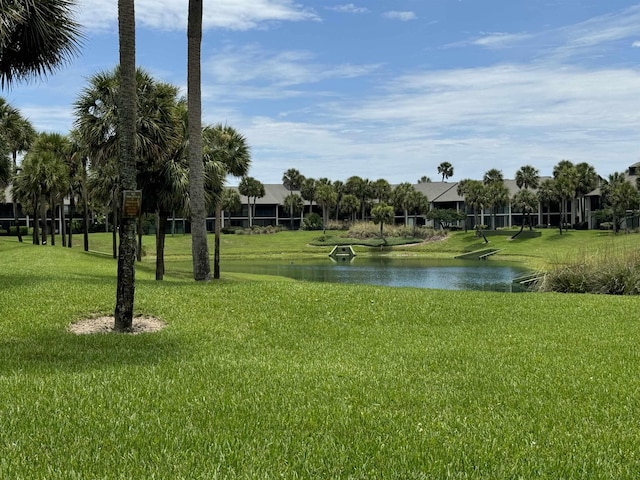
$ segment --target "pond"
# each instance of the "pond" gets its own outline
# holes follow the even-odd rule
[[[351,261],[334,261],[328,258],[323,259],[292,261],[256,260],[234,261],[223,261],[221,267],[223,271],[290,277],[299,280],[322,282],[368,284],[398,287],[410,287],[455,290],[473,290],[511,292],[521,292],[525,290],[518,284],[513,283],[514,279],[526,273],[526,269],[507,263],[503,263],[493,260],[482,261],[385,257],[356,257]]]

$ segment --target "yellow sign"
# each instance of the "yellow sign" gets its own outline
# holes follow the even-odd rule
[[[123,210],[122,208],[124,218],[135,218],[139,217],[141,213],[142,195],[142,190],[124,190],[123,193]]]

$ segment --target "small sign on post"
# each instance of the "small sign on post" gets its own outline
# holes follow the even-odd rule
[[[123,193],[123,218],[137,218],[141,215],[142,192],[141,190],[124,190]]]

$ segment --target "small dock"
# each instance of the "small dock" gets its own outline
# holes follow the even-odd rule
[[[351,246],[349,245],[336,245],[329,254],[330,258],[336,261],[351,261],[356,255]]]
[[[496,254],[504,249],[496,249],[491,248],[487,249],[484,249],[455,256],[456,259],[473,260],[486,260],[490,256]]]

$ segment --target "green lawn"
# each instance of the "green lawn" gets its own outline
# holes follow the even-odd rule
[[[0,236],[0,478],[57,479],[159,478],[163,479],[258,478],[597,478],[636,478],[640,468],[638,416],[640,402],[638,298],[584,295],[487,293],[321,284],[223,275],[224,281],[196,284],[180,273],[155,283],[150,258],[138,268],[135,311],[165,319],[168,328],[154,334],[76,336],[65,330],[71,321],[88,315],[112,312],[115,295],[115,262],[107,255],[57,247],[37,247]],[[599,237],[596,232],[571,232],[560,239],[550,235],[518,243],[491,237],[492,246],[504,241],[514,258],[546,259],[544,253],[564,258],[579,248],[629,248],[636,235]],[[319,254],[306,244],[313,234],[289,232],[268,237],[226,236],[228,256],[251,258],[256,255]],[[405,248],[404,254],[444,255],[476,246],[461,233],[439,244]],[[173,237],[175,258],[188,257],[188,237]]]

